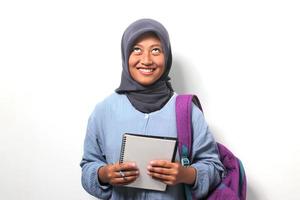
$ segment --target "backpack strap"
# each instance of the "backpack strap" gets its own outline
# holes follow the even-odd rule
[[[202,110],[200,102],[197,97],[198,96],[190,95],[178,95],[176,98],[176,121],[177,131],[178,145],[179,153],[181,160],[181,164],[186,167],[190,165],[191,164],[192,144],[192,130],[191,126],[192,122],[191,118],[192,114],[192,101]],[[184,185],[185,195],[187,200],[189,200],[193,199],[193,197],[189,187],[186,185]]]
[[[177,127],[178,143],[179,152],[181,159],[181,164],[184,166],[188,166],[190,165],[190,161],[192,149],[192,134],[191,130],[192,130],[191,126],[192,106],[192,102],[194,102],[196,106],[198,106],[202,112],[202,108],[199,100],[196,95],[187,94],[185,95],[178,95],[176,98],[176,123]]]
[[[176,99],[176,122],[177,128],[178,142],[178,146],[179,152],[181,159],[181,164],[184,166],[189,166],[190,164],[191,152],[192,141],[191,124],[191,109],[192,95],[178,95]]]

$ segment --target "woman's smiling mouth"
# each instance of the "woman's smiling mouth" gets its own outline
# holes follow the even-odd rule
[[[147,75],[151,75],[155,70],[155,68],[145,68],[139,67],[137,68],[142,74]]]

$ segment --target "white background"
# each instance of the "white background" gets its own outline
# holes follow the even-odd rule
[[[112,92],[119,85],[121,70],[120,40],[123,32],[130,23],[137,19],[146,17],[153,18],[163,23],[169,31],[172,45],[174,60],[171,74],[173,87],[180,93],[185,92],[196,93],[200,98],[204,108],[206,118],[218,141],[223,143],[228,147],[243,161],[248,179],[248,200],[295,200],[300,199],[299,115],[300,111],[299,77],[300,33],[300,7],[298,1],[255,0],[249,1],[171,1],[154,0],[150,1],[83,1],[73,0],[31,1],[11,1],[0,2],[0,196],[4,200],[49,200],[58,199],[73,200],[94,199],[83,190],[80,182],[81,170],[79,166],[87,120],[96,103]]]

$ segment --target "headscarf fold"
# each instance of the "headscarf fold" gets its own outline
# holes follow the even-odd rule
[[[146,113],[153,112],[159,110],[166,104],[173,94],[173,90],[170,82],[169,81],[170,79],[168,75],[171,68],[172,62],[172,55],[168,32],[162,24],[154,20],[150,19],[141,19],[132,23],[125,31],[122,37],[121,49],[122,53],[122,67],[123,67],[120,86],[116,90],[117,93],[126,95],[131,103],[135,108],[141,112]],[[154,83],[148,86],[141,85],[132,78],[129,72],[128,66],[128,62],[129,58],[132,48],[135,44],[136,40],[145,33],[153,33],[159,38],[162,45],[163,50],[165,58],[165,67],[164,72],[160,78]]]

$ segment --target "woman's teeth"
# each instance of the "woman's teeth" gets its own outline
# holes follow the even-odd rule
[[[155,69],[147,68],[140,68],[139,70],[143,72],[150,73],[148,72],[153,72],[154,70]]]

